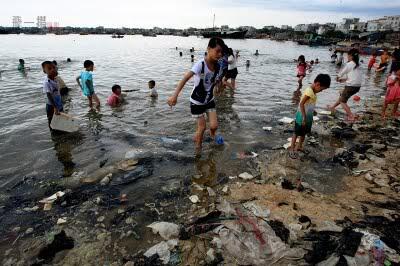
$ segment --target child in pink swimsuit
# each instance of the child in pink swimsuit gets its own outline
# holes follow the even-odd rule
[[[390,104],[394,104],[392,115],[393,117],[399,115],[399,113],[397,112],[400,100],[400,69],[388,77],[386,83],[387,87],[387,91],[382,112],[382,117],[386,119],[386,110],[388,105]]]
[[[302,81],[306,75],[307,65],[304,55],[300,55],[297,61],[298,61],[297,70],[298,85],[298,89],[299,91],[302,87]]]

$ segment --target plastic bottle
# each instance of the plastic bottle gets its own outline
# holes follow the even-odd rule
[[[383,266],[384,264],[385,257],[384,250],[384,243],[379,239],[378,239],[374,241],[373,248],[372,248],[374,260],[375,260],[375,266]]]
[[[221,135],[217,135],[215,139],[215,143],[219,145],[223,145],[224,144],[224,140],[222,136]]]

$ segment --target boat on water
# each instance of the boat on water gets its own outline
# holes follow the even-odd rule
[[[304,39],[299,40],[296,42],[300,45],[319,46],[328,46],[336,43],[335,41],[329,40],[321,36],[314,34],[307,34]]]
[[[114,34],[110,37],[115,38],[124,38],[124,35],[118,34]]]
[[[146,33],[142,33],[142,36],[147,37],[156,37],[158,36],[154,33],[144,32]]]
[[[354,48],[359,50],[360,54],[365,55],[370,55],[375,54],[379,57],[383,52],[384,47],[374,46],[376,45],[371,45],[367,43],[357,42],[340,42],[336,44],[335,50],[338,52],[342,52],[347,53],[349,50]]]
[[[89,33],[82,32],[80,33],[78,34],[80,35],[89,35]]]
[[[213,22],[213,30],[208,31],[204,31],[201,35],[205,38],[210,38],[217,37],[227,39],[244,39],[246,35],[247,31],[248,30],[234,30],[236,31],[225,30],[219,29],[215,30],[215,15],[214,13]]]
[[[221,31],[218,30],[214,31],[207,31],[202,33],[202,35],[204,38],[208,38],[217,37],[227,39],[244,39],[246,35],[247,31],[248,30],[238,31]]]

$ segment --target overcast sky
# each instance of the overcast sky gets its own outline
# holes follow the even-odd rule
[[[58,21],[61,26],[94,26],[117,27],[132,27],[151,28],[156,26],[161,27],[186,28],[190,26],[197,27],[211,27],[214,13],[216,17],[216,25],[227,25],[234,27],[245,25],[260,27],[267,25],[274,25],[279,26],[285,24],[292,25],[315,22],[338,22],[344,17],[358,17],[364,20],[380,17],[386,15],[400,15],[400,0],[389,1],[385,0],[376,1],[364,0],[310,0],[304,1],[292,0],[150,0],[36,0],[0,0],[0,25],[11,26],[12,15],[22,16],[23,21],[35,21],[37,15],[46,15],[48,21]]]

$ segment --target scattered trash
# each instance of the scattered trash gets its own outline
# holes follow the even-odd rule
[[[149,157],[151,154],[151,152],[146,150],[138,149],[134,149],[127,151],[125,155],[125,159],[141,159]]]
[[[50,125],[51,129],[56,130],[67,132],[72,133],[70,132],[75,132],[79,130],[79,121],[75,118],[70,115],[64,113],[60,113],[60,115],[54,115],[53,117]]]
[[[257,217],[265,219],[269,217],[270,213],[271,212],[267,209],[262,209],[260,206],[253,202],[247,202],[242,205],[246,208],[246,209],[250,211]]]
[[[27,235],[33,233],[34,229],[33,228],[29,228],[25,231],[25,235],[26,233]]]
[[[211,188],[209,187],[207,187],[207,191],[209,196],[211,197],[215,197],[216,195],[215,191]]]
[[[170,138],[166,137],[161,137],[161,140],[163,143],[172,145],[175,144],[179,144],[184,143],[181,140],[177,139]]]
[[[124,160],[117,163],[117,169],[125,171],[130,171],[135,169],[138,162],[137,160],[129,159],[128,160]]]
[[[39,201],[39,203],[43,203],[44,204],[48,203],[52,203],[56,201],[59,198],[63,197],[65,194],[64,192],[60,191],[57,192],[51,196],[43,199]]]
[[[323,110],[319,111],[318,110],[318,114],[323,115],[330,115],[333,113],[331,111]]]
[[[246,180],[249,180],[254,178],[252,175],[246,172],[242,173],[239,175],[239,178]]]
[[[249,152],[245,151],[247,152],[238,152],[234,158],[244,159],[247,158],[254,158],[258,157],[258,154],[254,152]]]
[[[321,119],[317,116],[313,116],[313,121],[316,122],[320,120]]]
[[[229,176],[228,178],[231,180],[236,179],[238,177],[236,176]]]
[[[178,240],[176,239],[171,239],[173,240],[163,241],[153,246],[147,250],[144,254],[144,256],[149,257],[151,257],[156,254],[158,255],[163,264],[167,264],[169,263],[171,254],[170,251],[174,249],[178,244]]]
[[[208,264],[212,264],[210,263],[214,262],[215,258],[215,250],[212,248],[211,248],[207,251],[206,255],[206,259],[205,259]]]
[[[196,203],[199,202],[199,197],[197,195],[193,195],[189,197],[189,198],[192,203]]]
[[[101,185],[104,186],[108,185],[110,183],[112,175],[112,173],[110,173],[104,177],[100,182]]]
[[[270,127],[267,126],[262,128],[264,131],[272,131],[272,127]]]
[[[294,121],[294,119],[292,118],[286,117],[284,117],[278,120],[280,123],[289,124],[293,123]]]
[[[224,193],[228,193],[229,187],[228,186],[224,186],[222,189],[223,194]]]
[[[180,228],[177,224],[165,222],[156,222],[147,226],[147,227],[152,228],[154,234],[155,234],[159,233],[161,237],[165,239],[165,240],[169,240],[169,239],[178,237],[179,235]]]
[[[66,218],[59,218],[57,221],[57,225],[61,225],[66,223],[67,222]]]

